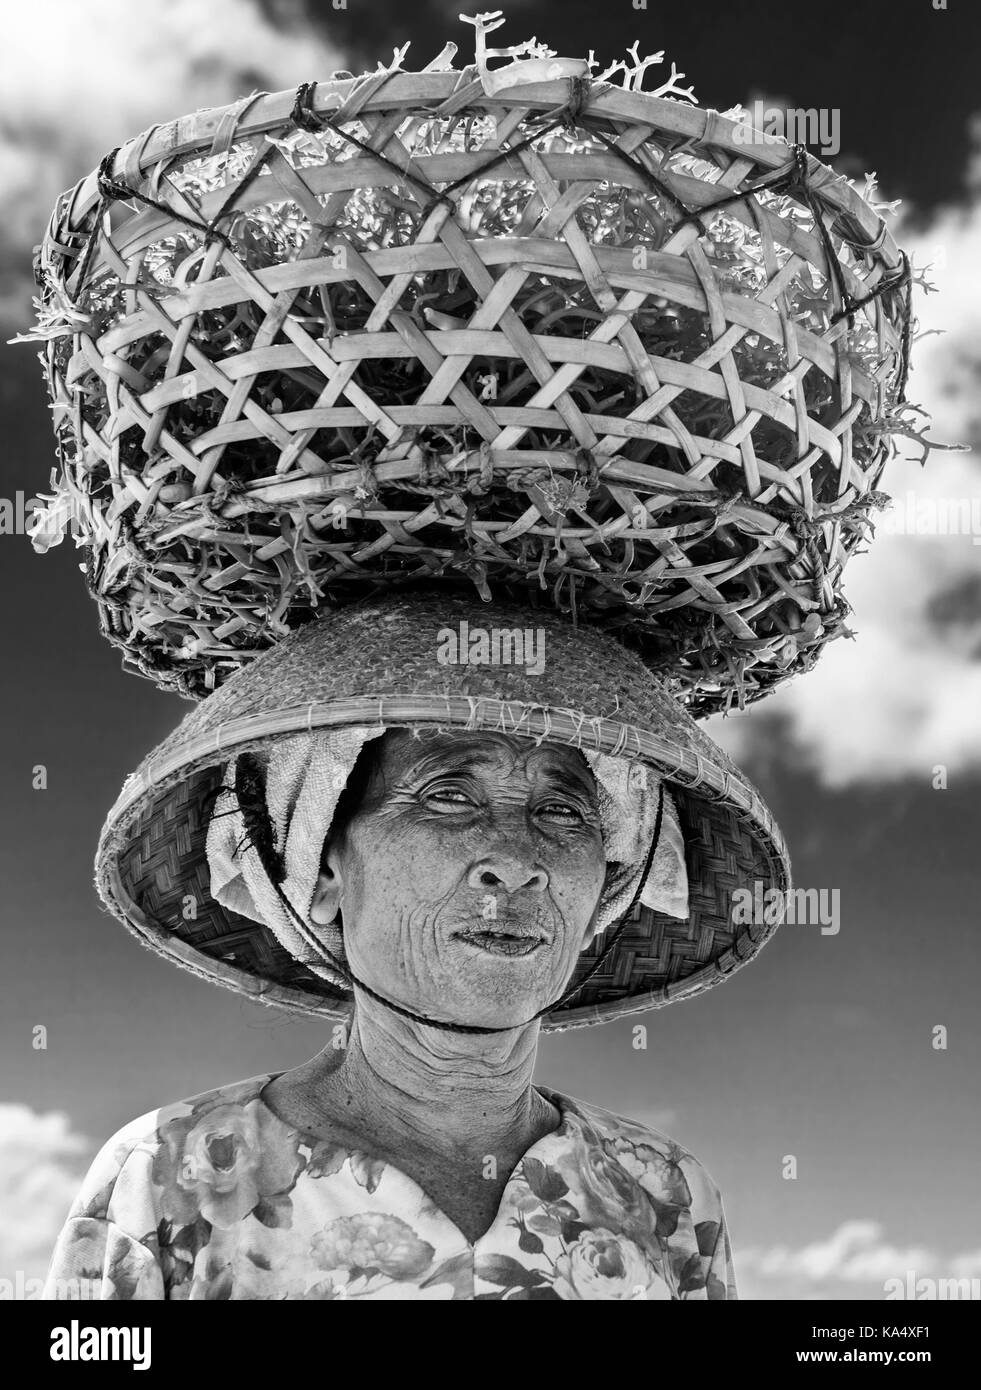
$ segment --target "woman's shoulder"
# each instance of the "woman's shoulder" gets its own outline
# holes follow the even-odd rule
[[[223,1084],[167,1104],[143,1117],[155,1119],[158,1130],[180,1125],[192,1116],[197,1118],[217,1114],[222,1119],[230,1119],[234,1111],[250,1112],[262,1105],[261,1092],[276,1073],[261,1073],[245,1079]]]
[[[647,1188],[654,1182],[674,1192],[681,1186],[690,1194],[691,1204],[704,1210],[721,1208],[722,1201],[719,1187],[701,1161],[686,1145],[648,1124],[576,1098],[552,1091],[563,1110],[570,1112],[579,1118],[588,1142],[602,1149],[607,1158],[615,1159]]]
[[[208,1142],[208,1136],[218,1129],[224,1132],[238,1132],[246,1143],[259,1122],[257,1116],[266,1114],[259,1095],[272,1074],[263,1074],[225,1084],[150,1109],[122,1125],[104,1142],[94,1157],[76,1201],[76,1206],[84,1206],[90,1213],[101,1205],[99,1199],[103,1193],[107,1199],[123,1173],[145,1164],[158,1172],[162,1165],[180,1165],[190,1149]]]
[[[122,1126],[112,1137],[110,1142],[117,1141],[122,1146],[136,1146],[149,1140],[158,1139],[170,1130],[184,1128],[189,1119],[219,1112],[227,1119],[229,1111],[239,1110],[246,1111],[260,1101],[261,1091],[275,1073],[264,1073],[245,1079],[223,1084],[175,1101],[168,1102],[145,1112]]]
[[[270,1076],[266,1074],[212,1088],[147,1111],[118,1128],[95,1154],[73,1201],[55,1247],[43,1297],[168,1298],[164,1288],[177,1283],[209,1240],[213,1224],[226,1228],[259,1206],[268,1189],[278,1191],[299,1173],[300,1162],[259,1094]],[[103,1292],[64,1292],[93,1285]]]
[[[579,1117],[602,1141],[620,1137],[643,1143],[666,1152],[680,1147],[676,1140],[650,1125],[604,1108],[593,1102],[552,1090],[539,1087],[555,1099],[563,1111],[568,1111]]]

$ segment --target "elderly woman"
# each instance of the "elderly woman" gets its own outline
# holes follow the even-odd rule
[[[705,989],[754,953],[773,927],[735,928],[728,904],[738,880],[718,884],[720,858],[770,887],[788,881],[779,835],[753,789],[635,658],[608,635],[549,617],[545,677],[512,668],[438,664],[433,656],[447,620],[478,617],[467,600],[416,596],[350,607],[310,623],[205,699],[128,783],[104,830],[97,880],[107,903],[151,946],[197,972],[270,1001],[340,1019],[322,1052],[294,1069],[253,1077],[153,1111],[122,1128],[100,1151],[71,1210],[51,1263],[47,1297],[76,1296],[83,1281],[98,1296],[125,1299],[719,1299],[736,1297],[727,1226],[718,1187],[690,1152],[658,1132],[533,1082],[540,1030],[604,1021]],[[529,621],[521,610],[479,608],[481,622]]]

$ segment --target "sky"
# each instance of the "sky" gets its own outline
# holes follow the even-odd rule
[[[789,842],[796,884],[840,894],[840,931],[785,924],[757,959],[720,989],[645,1016],[647,1050],[632,1047],[632,1020],[544,1039],[537,1074],[542,1083],[667,1131],[700,1158],[723,1191],[742,1296],[786,1299],[879,1298],[890,1277],[981,1277],[978,1064],[981,1049],[978,832],[981,785],[981,513],[978,458],[981,363],[981,16],[963,0],[859,0],[813,5],[695,0],[673,7],[502,2],[508,24],[497,41],[544,40],[564,55],[617,59],[632,42],[676,61],[706,107],[779,101],[838,112],[842,145],[833,165],[858,180],[876,170],[881,201],[901,199],[891,229],[919,267],[931,262],[935,294],[917,297],[920,333],[908,395],[933,415],[928,437],[974,449],[893,459],[882,484],[897,502],[845,576],[855,639],[831,643],[816,668],[749,711],[708,725],[760,788]],[[82,1172],[99,1144],[131,1117],[212,1086],[296,1065],[324,1046],[322,1028],[201,983],[143,949],[100,905],[91,882],[98,830],[126,775],[189,709],[186,703],[123,671],[102,637],[70,543],[37,556],[24,536],[0,536],[3,674],[0,713],[0,1278],[41,1274]],[[55,197],[123,139],[157,120],[347,68],[359,73],[411,38],[406,66],[422,67],[452,38],[466,61],[472,36],[445,0],[327,4],[184,0],[136,7],[121,0],[5,0],[0,88],[0,338],[10,338],[30,322],[30,248],[41,236]],[[1,497],[44,490],[56,459],[35,347],[0,345]],[[978,522],[962,534],[907,533],[901,517],[971,497]],[[45,35],[45,80],[37,81],[37,35]],[[32,768],[46,765],[47,789],[32,788]],[[45,1050],[31,1045],[39,1024],[48,1030]]]

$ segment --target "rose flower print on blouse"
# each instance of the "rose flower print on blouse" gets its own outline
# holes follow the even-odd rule
[[[472,1244],[417,1184],[392,1164],[288,1125],[265,1104],[261,1093],[276,1072],[227,1085],[151,1112],[125,1126],[103,1146],[89,1170],[56,1245],[43,1297],[92,1297],[110,1300],[409,1300],[611,1300],[733,1299],[737,1297],[727,1230],[719,1190],[693,1155],[652,1130],[541,1086],[536,1088],[561,1111],[561,1124],[526,1151],[506,1184],[497,1214],[487,1232]]]

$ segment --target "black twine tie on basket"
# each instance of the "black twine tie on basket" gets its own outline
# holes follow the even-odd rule
[[[407,178],[429,197],[420,212],[424,220],[439,204],[445,204],[452,213],[456,209],[450,194],[467,185],[526,148],[552,130],[562,126],[573,133],[587,102],[590,85],[588,78],[582,75],[570,77],[570,97],[549,123],[517,144],[499,150],[476,169],[451,182],[441,191],[436,190],[430,183],[419,175],[413,175],[367,143],[349,132],[341,129],[336,120],[337,111],[330,114],[318,113],[313,106],[317,82],[301,83],[297,89],[290,118],[296,126],[310,133],[319,133],[328,128],[352,143],[396,173],[400,182]]]
[[[705,216],[765,191],[778,194],[797,194],[807,206],[823,245],[830,276],[834,281],[842,307],[829,318],[831,327],[846,319],[849,329],[853,329],[856,312],[883,295],[906,289],[900,345],[899,402],[904,402],[909,369],[912,328],[912,275],[909,259],[905,251],[901,252],[902,264],[893,275],[884,275],[870,292],[857,299],[851,296],[831,237],[810,181],[807,148],[799,142],[792,145],[792,159],[789,165],[775,171],[746,188],[723,197],[698,212],[686,209],[669,191],[664,191],[685,214],[670,230],[671,234],[687,223],[696,223],[705,235]],[[866,249],[858,242],[855,249]]]
[[[856,311],[882,295],[898,289],[910,282],[911,276],[908,258],[903,251],[903,265],[893,276],[884,276],[872,291],[858,299],[851,298],[843,272],[809,178],[807,148],[799,142],[791,146],[793,154],[789,165],[777,170],[744,189],[727,195],[698,212],[685,210],[685,215],[671,229],[672,233],[687,222],[697,222],[704,228],[703,217],[764,191],[780,194],[797,194],[807,205],[822,243],[829,266],[829,273],[834,280],[843,307],[830,318],[832,326],[846,317],[852,328]]]
[[[265,873],[307,945],[348,983],[388,1009],[414,1022],[446,1031],[468,1034],[483,1035],[511,1032],[524,1027],[563,1005],[580,992],[599,969],[617,943],[632,917],[649,874],[661,836],[664,805],[664,783],[659,784],[658,805],[654,829],[643,870],[629,906],[623,914],[613,935],[583,977],[556,1000],[545,1006],[523,1023],[501,1027],[488,1027],[460,1024],[419,1014],[378,993],[359,979],[323,945],[297,911],[281,886],[286,873],[284,856],[276,847],[266,801],[264,772],[255,754],[243,753],[236,758],[234,788],[246,827],[247,843],[256,850]]]
[[[670,230],[671,234],[686,223],[693,222],[697,224],[702,235],[706,235],[707,229],[699,212],[689,209],[679,197],[660,179],[645,166],[597,128],[591,126],[589,131],[626,164],[637,173],[652,190],[673,207],[680,217]]]
[[[595,493],[600,484],[600,477],[601,469],[591,449],[586,446],[580,446],[576,451],[576,472],[581,484],[586,490],[590,497]]]
[[[899,400],[904,402],[910,359],[912,304],[911,296],[912,276],[908,256],[902,251],[902,265],[893,275],[884,275],[870,292],[856,299],[851,296],[829,231],[822,216],[814,190],[810,187],[806,149],[803,144],[794,143],[794,169],[787,184],[787,191],[798,193],[806,203],[821,238],[827,261],[838,292],[842,307],[831,316],[829,323],[833,326],[846,319],[849,330],[853,329],[856,312],[885,294],[907,288],[904,305],[900,343]]]
[[[228,250],[232,249],[231,240],[213,224],[224,214],[224,210],[209,224],[180,212],[173,207],[125,184],[113,176],[114,163],[121,147],[115,147],[102,158],[97,171],[97,185],[99,200],[84,251],[75,294],[80,294],[87,281],[105,213],[113,202],[134,200],[160,212],[202,234],[206,244],[215,238]]]

